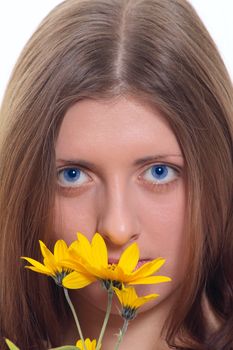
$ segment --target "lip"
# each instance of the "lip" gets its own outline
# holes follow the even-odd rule
[[[153,260],[151,259],[140,259],[137,264],[135,270],[139,269],[140,267],[149,262]]]
[[[108,264],[118,264],[119,260],[120,259],[113,258],[109,258],[108,260]]]
[[[153,260],[152,259],[144,258],[143,259],[139,259],[139,260],[135,268],[135,270],[139,269],[140,267],[149,262]],[[117,265],[119,261],[119,259],[113,258],[109,258],[108,260],[108,264],[113,264]]]

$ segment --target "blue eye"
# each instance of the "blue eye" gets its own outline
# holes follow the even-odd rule
[[[168,165],[158,164],[159,165],[154,165],[148,169],[144,172],[144,179],[149,182],[152,182],[158,184],[163,184],[168,183],[174,180],[178,177],[178,170],[176,170],[169,166]]]
[[[59,184],[63,187],[76,187],[82,185],[87,182],[89,182],[89,177],[85,172],[78,168],[72,167],[70,168],[66,168],[58,171],[58,180]]]

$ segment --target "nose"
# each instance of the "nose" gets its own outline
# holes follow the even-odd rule
[[[121,184],[117,184],[111,187],[105,194],[104,198],[101,199],[100,210],[98,222],[97,226],[97,230],[103,237],[107,243],[117,246],[123,246],[130,242],[137,240],[140,234],[139,231],[139,223],[137,217],[135,205],[135,197],[132,190]]]

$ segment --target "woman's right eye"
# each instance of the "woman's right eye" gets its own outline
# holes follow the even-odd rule
[[[90,182],[90,177],[83,171],[79,168],[74,167],[70,167],[68,168],[60,169],[58,172],[57,176],[58,178],[58,184],[62,187],[78,187],[87,183]]]

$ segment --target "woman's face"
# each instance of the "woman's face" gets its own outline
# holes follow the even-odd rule
[[[108,247],[110,262],[118,260],[122,251],[133,242],[138,242],[142,262],[161,257],[165,258],[166,262],[158,274],[172,277],[172,282],[157,285],[137,287],[138,294],[158,293],[162,295],[154,302],[144,308],[150,308],[173,295],[183,277],[184,237],[184,223],[186,203],[184,173],[184,162],[180,148],[175,136],[166,121],[160,113],[135,99],[122,97],[108,101],[87,99],[77,103],[67,111],[61,126],[56,145],[56,159],[58,178],[58,185],[55,204],[55,222],[54,239],[64,239],[68,244],[76,239],[76,231],[82,232],[90,239],[98,231],[103,237]],[[102,291],[98,285],[94,284],[78,292],[98,307],[105,309],[105,302],[101,303]]]

